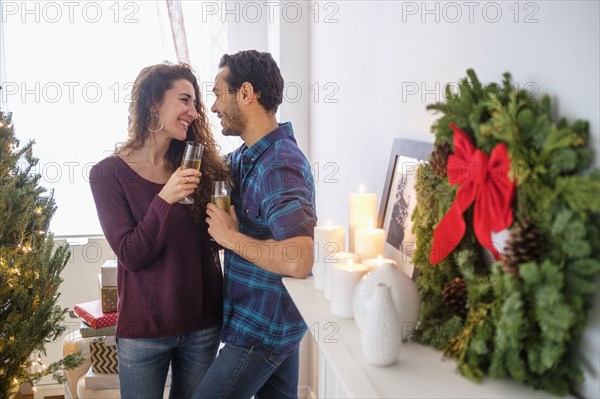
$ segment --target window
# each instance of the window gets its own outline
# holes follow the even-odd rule
[[[12,112],[17,137],[24,143],[31,139],[35,140],[34,154],[40,161],[36,171],[42,175],[41,185],[53,191],[58,208],[50,229],[55,235],[93,235],[102,233],[89,187],[88,174],[92,165],[112,152],[116,144],[126,139],[129,95],[133,81],[142,67],[168,60],[172,62],[177,60],[165,1],[130,2],[126,1],[43,2],[1,1],[4,49],[1,82],[2,109]],[[219,59],[228,47],[226,25],[215,21],[204,25],[196,22],[200,19],[195,13],[201,12],[199,2],[183,2],[183,13],[188,26],[187,37],[191,63],[201,82],[202,96],[208,111],[214,99],[211,90]],[[211,114],[214,136],[221,141],[219,125]],[[235,143],[223,142],[223,151],[229,151]]]

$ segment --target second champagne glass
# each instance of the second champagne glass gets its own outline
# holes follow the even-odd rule
[[[185,147],[181,163],[181,168],[184,169],[189,168],[193,168],[197,170],[200,170],[202,154],[203,152],[203,145],[197,142],[187,141]],[[193,204],[194,200],[191,196],[187,196],[178,201],[178,202],[182,204]]]
[[[224,211],[229,213],[230,203],[230,184],[226,181],[213,181],[213,189],[211,197],[211,202]]]

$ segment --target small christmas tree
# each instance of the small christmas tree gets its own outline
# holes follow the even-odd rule
[[[84,360],[78,355],[71,355],[48,366],[41,365],[41,354],[45,354],[45,344],[57,340],[64,333],[63,317],[66,310],[57,305],[59,285],[62,281],[60,274],[69,259],[69,247],[55,247],[52,235],[48,233],[48,226],[56,208],[52,195],[44,195],[46,190],[37,184],[41,176],[32,172],[38,161],[32,154],[33,141],[19,149],[19,142],[15,136],[10,114],[0,113],[0,399],[12,397],[22,383],[28,382],[33,385],[44,376],[51,375],[60,383],[64,382],[63,370],[78,366]]]

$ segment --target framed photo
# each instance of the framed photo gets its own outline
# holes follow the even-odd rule
[[[385,230],[385,236],[384,253],[385,257],[396,261],[401,270],[413,279],[417,277],[411,259],[415,246],[416,239],[412,231],[412,222],[411,217],[416,205],[416,194],[414,189],[416,174],[419,164],[426,162],[433,149],[433,144],[414,140],[396,138],[394,141],[388,167],[378,215],[378,226]]]

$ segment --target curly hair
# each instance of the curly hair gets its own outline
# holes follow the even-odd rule
[[[202,177],[199,185],[194,194],[196,201],[193,208],[197,208],[194,214],[203,213],[206,206],[210,201],[212,182],[218,180],[229,180],[228,171],[226,166],[219,156],[220,148],[212,135],[204,104],[200,100],[200,90],[196,76],[190,66],[184,63],[176,64],[165,62],[163,63],[145,67],[138,75],[133,85],[129,110],[128,137],[126,141],[116,146],[115,153],[118,154],[128,150],[133,151],[141,149],[150,135],[148,126],[151,106],[162,103],[165,92],[173,87],[173,83],[178,80],[184,79],[190,82],[193,86],[196,98],[196,110],[199,116],[189,125],[185,141],[172,140],[165,155],[165,162],[170,171],[174,172],[180,165],[186,141],[194,141],[202,143],[204,147],[201,166]]]
[[[230,91],[237,91],[245,81],[251,83],[254,89],[258,94],[258,102],[269,112],[275,114],[283,99],[284,80],[282,76],[279,68],[270,53],[260,52],[253,50],[246,50],[231,55],[227,54],[223,55],[219,64],[219,68],[228,67],[229,73],[225,80]]]

